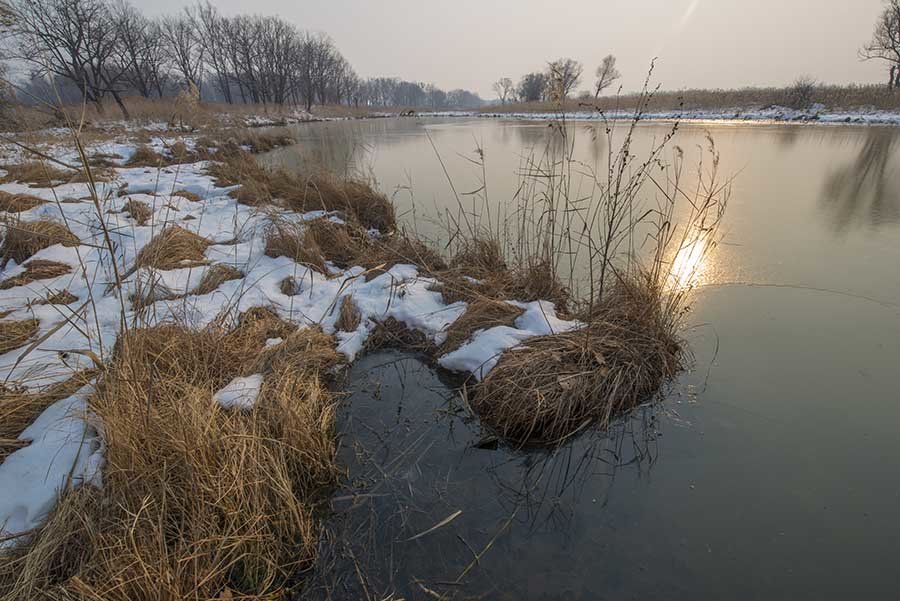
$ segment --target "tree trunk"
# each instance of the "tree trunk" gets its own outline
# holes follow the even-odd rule
[[[121,97],[118,91],[112,91],[112,94],[116,102],[123,114],[123,118],[127,121],[131,120],[130,119],[130,114]]]

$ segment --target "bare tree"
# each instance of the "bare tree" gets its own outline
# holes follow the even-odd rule
[[[197,34],[203,50],[203,56],[206,62],[207,70],[212,74],[217,88],[227,103],[232,104],[233,100],[231,87],[232,79],[229,66],[228,34],[229,36],[228,20],[221,16],[213,5],[208,1],[204,3],[198,3],[195,14],[195,19]]]
[[[204,49],[192,13],[186,9],[183,13],[176,16],[167,16],[161,22],[160,33],[165,45],[166,53],[174,68],[183,80],[185,87],[189,89],[194,88],[199,92],[201,91],[204,59]]]
[[[888,63],[889,69],[889,88],[900,88],[900,0],[886,0],[886,5],[876,25],[872,39],[860,51],[861,58],[865,60],[882,60]]]
[[[155,94],[162,98],[166,77],[166,60],[158,22],[149,20],[124,0],[118,0],[111,5],[111,13],[118,35],[118,41],[115,57],[117,67],[122,73],[122,80],[144,97],[149,98]]]
[[[616,57],[610,54],[603,58],[601,63],[596,70],[596,80],[594,88],[594,99],[598,98],[602,92],[613,84],[617,80],[621,78],[621,74],[616,67]]]
[[[8,4],[12,15],[12,32],[18,42],[13,58],[35,66],[35,76],[58,76],[72,81],[79,89],[85,100],[94,103],[99,113],[103,111],[102,101],[108,94],[113,96],[126,119],[130,117],[120,95],[124,73],[115,60],[118,52],[119,34],[107,4],[101,0],[14,0]]]
[[[569,96],[572,91],[578,86],[583,71],[583,67],[581,63],[572,59],[566,58],[562,58],[548,63],[548,70],[547,74],[551,88],[551,93],[556,96],[559,100],[563,100]]]
[[[507,77],[503,77],[493,84],[492,90],[496,93],[502,104],[506,104],[507,100],[511,98],[515,90],[515,85],[511,79]]]

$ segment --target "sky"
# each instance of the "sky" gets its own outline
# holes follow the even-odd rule
[[[303,29],[327,32],[361,76],[393,76],[436,84],[445,89],[466,88],[492,98],[491,83],[504,76],[517,80],[526,72],[542,69],[548,60],[571,56],[585,65],[585,89],[603,55],[616,54],[625,92],[639,89],[652,58],[658,57],[654,81],[668,90],[778,85],[788,84],[803,75],[827,83],[877,83],[887,79],[885,68],[876,62],[860,62],[857,51],[870,37],[883,0],[489,0],[251,0],[211,0],[223,14],[251,13],[280,15]],[[174,12],[195,3],[191,0],[133,0],[148,16]]]

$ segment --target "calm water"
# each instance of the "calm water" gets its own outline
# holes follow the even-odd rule
[[[413,356],[383,352],[360,359],[350,374],[351,395],[340,426],[346,435],[341,459],[350,469],[353,489],[367,496],[335,499],[335,528],[347,542],[328,557],[350,568],[341,581],[325,583],[337,598],[392,592],[410,599],[436,598],[425,589],[453,598],[563,599],[856,599],[900,597],[900,305],[900,129],[715,124],[683,126],[676,139],[691,160],[710,131],[722,156],[722,172],[738,175],[726,218],[724,242],[704,267],[686,335],[696,355],[696,366],[676,382],[664,403],[633,416],[605,435],[589,434],[550,455],[478,447],[483,435],[449,382]],[[500,204],[516,190],[521,155],[546,144],[547,124],[522,122],[382,120],[308,125],[297,130],[299,145],[273,153],[270,160],[288,166],[313,158],[332,167],[372,173],[405,214],[420,230],[439,238],[440,230],[429,218],[456,204],[431,143],[437,148],[459,192],[479,187],[481,172],[468,161],[477,145],[484,149],[490,198]],[[577,126],[576,155],[587,164],[605,160],[605,140],[587,125]],[[665,124],[642,126],[641,145],[665,134]],[[358,583],[353,556],[365,575],[365,588]],[[460,510],[451,522],[414,539]]]

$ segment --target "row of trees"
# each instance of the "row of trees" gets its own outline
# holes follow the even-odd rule
[[[103,102],[111,96],[128,118],[124,96],[165,97],[186,89],[198,97],[233,103],[281,104],[304,105],[308,110],[315,104],[337,104],[383,106],[472,106],[481,101],[474,95],[459,89],[446,93],[433,86],[389,78],[361,79],[327,34],[305,32],[279,17],[254,15],[222,16],[210,2],[200,3],[177,14],[151,20],[125,0],[9,0],[8,56],[31,66],[32,91],[47,87],[48,82],[76,88],[81,97],[102,110]]]
[[[583,65],[579,62],[569,58],[561,58],[554,61],[548,62],[545,70],[525,74],[516,85],[509,77],[502,78],[493,84],[493,90],[502,104],[512,101],[527,102],[557,100],[563,100],[573,94],[582,81]],[[585,91],[579,96],[588,99],[592,97],[596,99],[622,76],[616,67],[616,56],[606,55],[595,71],[595,78],[591,91]]]

